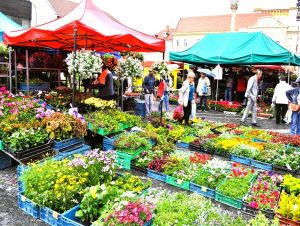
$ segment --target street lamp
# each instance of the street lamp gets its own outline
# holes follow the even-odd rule
[[[234,32],[235,31],[236,17],[236,12],[238,8],[238,4],[239,0],[231,0],[231,4],[230,7],[232,11],[231,18],[231,32]]]

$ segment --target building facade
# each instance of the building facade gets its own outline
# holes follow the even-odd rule
[[[25,28],[26,28],[30,27],[31,21],[31,11],[32,5],[30,1],[28,0],[10,0],[8,1],[0,1],[0,11],[10,18],[18,24]]]

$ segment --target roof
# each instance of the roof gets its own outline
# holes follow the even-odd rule
[[[66,15],[72,11],[77,5],[79,4],[68,0],[48,0],[49,2],[52,6],[58,17],[62,17]]]
[[[161,31],[154,35],[158,38],[166,40],[172,40],[173,38],[173,32],[175,32],[175,28],[168,28],[167,26],[167,28]]]
[[[206,35],[192,47],[182,52],[170,52],[170,60],[196,64],[204,63],[205,64],[224,64],[247,65],[272,65],[276,64],[283,65],[300,65],[300,57],[295,55],[273,40],[262,32],[255,32],[251,33],[245,32],[228,32],[226,33],[215,33]]]
[[[225,15],[203,16],[192,17],[188,17],[180,18],[175,31],[177,33],[201,32],[226,32],[230,31],[231,18],[231,14],[227,14]],[[236,14],[236,29],[237,31],[242,28],[246,28],[257,23],[258,19],[263,17],[270,16],[270,14],[262,13],[251,13],[247,14]]]

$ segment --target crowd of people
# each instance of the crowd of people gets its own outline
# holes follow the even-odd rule
[[[286,82],[287,76],[283,72],[279,76],[279,81],[274,90],[271,107],[275,108],[276,116],[276,124],[287,123],[287,112],[290,116],[291,130],[291,134],[300,134],[300,89],[299,87],[300,81],[299,77],[294,84],[297,84],[294,88]],[[207,112],[207,99],[211,94],[211,84],[210,80],[205,73],[201,72],[199,78],[197,78],[194,72],[196,70],[189,70],[186,77],[178,91],[179,94],[178,103],[183,109],[183,115],[181,122],[188,126],[192,112],[192,106],[195,105],[197,99],[198,108],[204,112]],[[246,82],[245,77],[238,78],[235,90],[233,88],[233,77],[229,74],[226,81],[225,100],[232,101],[232,93],[234,92],[240,102],[244,102],[245,110],[241,119],[241,125],[247,125],[246,121],[250,112],[252,113],[252,120],[251,125],[255,127],[261,126],[257,122],[257,102],[260,88],[259,83],[262,78],[263,73],[261,69],[256,69],[254,74]],[[171,76],[163,76],[158,84],[156,81],[155,75],[150,68],[149,75],[144,78],[143,85],[145,96],[146,114],[151,115],[153,104],[153,97],[155,94],[155,86],[159,86],[157,96],[161,99],[158,109],[161,112],[164,104],[167,112],[169,112],[169,94],[173,85]],[[225,75],[230,70],[224,70]]]

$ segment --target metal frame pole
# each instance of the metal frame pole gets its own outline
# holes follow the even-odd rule
[[[12,58],[11,54],[12,56],[12,52],[10,48],[9,49],[9,88],[11,93],[12,91],[12,69],[11,62],[12,64],[12,59],[10,58]]]
[[[27,90],[27,94],[29,91],[29,66],[28,53],[28,49],[26,49],[26,78]]]
[[[72,72],[73,76],[72,80],[73,82],[73,86],[72,101],[72,107],[75,107],[75,94],[76,88],[75,83],[76,79],[75,78],[76,74],[75,67],[76,51],[77,47],[76,45],[77,37],[77,29],[78,28],[74,27],[74,54],[73,69],[73,74]]]

